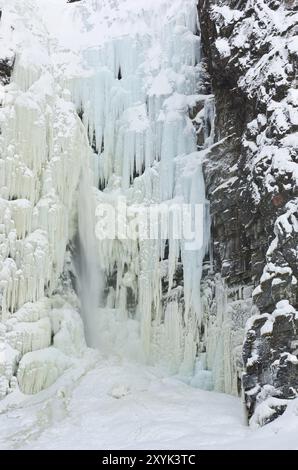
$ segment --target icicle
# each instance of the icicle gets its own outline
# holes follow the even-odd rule
[[[49,72],[49,59],[45,47],[41,46],[43,52],[38,62],[34,63],[34,55],[29,59],[29,49],[22,48],[14,68],[14,93],[6,93],[1,110],[1,122],[0,149],[2,158],[1,163],[1,192],[0,209],[2,232],[2,244],[6,250],[1,250],[0,265],[2,319],[7,318],[27,301],[36,301],[44,296],[46,288],[50,294],[55,288],[62,272],[67,243],[73,234],[70,215],[81,168],[83,156],[87,154],[88,144],[83,127],[76,115],[74,107],[69,100],[70,94],[59,86]]]

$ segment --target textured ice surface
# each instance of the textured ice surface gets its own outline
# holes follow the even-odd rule
[[[189,115],[191,109],[200,101],[211,124],[211,134],[206,134],[206,146],[212,142],[212,107],[208,96],[203,96],[201,86],[200,41],[195,0],[178,1],[158,0],[149,3],[144,1],[106,1],[80,2],[70,6],[56,0],[54,9],[52,4],[43,3],[42,10],[53,46],[51,57],[59,82],[69,90],[84,125],[93,149],[93,178],[96,196],[97,206],[108,203],[117,208],[120,199],[125,197],[129,207],[127,219],[139,208],[164,202],[169,206],[179,203],[206,205],[201,163],[206,153],[197,151],[196,132]],[[169,226],[158,240],[145,240],[140,236],[127,240],[103,240],[98,242],[98,257],[104,277],[116,276],[116,281],[109,285],[108,299],[102,299],[101,307],[107,307],[105,312],[101,309],[96,316],[96,303],[91,301],[101,293],[92,291],[90,278],[95,279],[96,265],[90,237],[91,223],[87,213],[90,208],[92,196],[86,198],[86,185],[79,191],[79,221],[81,245],[88,259],[81,279],[82,296],[89,344],[98,346],[107,344],[106,338],[119,336],[118,332],[107,332],[107,328],[116,328],[127,332],[127,319],[132,316],[137,323],[141,338],[138,356],[152,363],[159,363],[173,372],[192,373],[198,341],[197,333],[201,310],[200,287],[202,260],[207,248],[208,234],[207,207],[203,209],[204,214],[197,233],[202,245],[188,252],[184,241],[170,240]],[[175,272],[180,257],[184,267],[184,309],[177,296],[171,294]],[[162,296],[162,277],[167,277],[169,299],[165,302]],[[114,341],[114,352],[118,353],[121,346]],[[100,216],[95,220],[99,225],[104,223]],[[127,354],[131,353],[132,345],[127,344]],[[169,253],[165,255],[167,238]],[[96,279],[97,285],[102,284],[102,279]],[[131,307],[131,297],[136,305]],[[160,260],[166,261],[161,267]]]

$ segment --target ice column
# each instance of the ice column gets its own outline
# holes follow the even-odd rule
[[[78,233],[77,248],[78,250],[77,257],[79,280],[79,295],[81,302],[81,313],[84,323],[86,339],[88,346],[96,348],[99,346],[98,317],[98,310],[102,293],[103,285],[102,273],[101,273],[98,260],[98,250],[95,235],[95,212],[94,195],[91,174],[88,166],[82,169],[79,186],[78,197]]]

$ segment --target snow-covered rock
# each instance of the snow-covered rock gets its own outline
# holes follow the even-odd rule
[[[244,374],[243,385],[250,417],[263,398],[260,390],[270,384],[283,391],[281,399],[294,397],[297,387],[295,371],[283,374],[284,366],[272,366],[282,352],[293,353],[290,343],[297,336],[292,309],[297,309],[297,140],[295,122],[298,102],[296,94],[295,69],[297,58],[295,29],[297,25],[297,13],[294,2],[265,0],[247,1],[219,0],[199,0],[199,7],[203,49],[213,91],[215,95],[215,139],[218,143],[209,154],[205,167],[205,176],[212,217],[212,230],[213,264],[216,277],[224,278],[226,306],[222,308],[222,298],[218,299],[212,273],[206,280],[206,341],[220,324],[229,339],[238,333],[225,369],[221,369],[223,376],[238,376],[239,391],[243,368],[241,354],[235,367],[235,356],[242,348],[245,321],[252,315],[255,322],[253,328],[248,327],[244,347]],[[280,300],[289,303],[284,319],[278,315],[278,323],[269,317],[280,307]],[[241,303],[240,314],[229,322],[229,311]],[[268,348],[277,346],[276,340],[279,346],[271,358]],[[276,417],[276,413],[268,413],[265,422]],[[243,292],[248,289],[250,293],[248,297]],[[220,351],[220,343],[214,349]],[[291,323],[287,320],[290,311]],[[278,412],[285,411],[283,405]]]
[[[19,364],[17,375],[17,377],[20,389],[23,393],[30,394],[36,393],[52,385],[57,379],[73,362],[59,350],[53,347],[27,353],[23,356]]]

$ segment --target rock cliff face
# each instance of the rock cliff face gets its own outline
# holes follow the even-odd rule
[[[298,117],[295,69],[297,65],[297,40],[294,36],[297,14],[294,1],[266,1],[200,0],[198,5],[204,57],[215,99],[215,143],[205,163],[205,175],[212,219],[212,244],[214,273],[205,278],[206,305],[205,309],[207,332],[205,343],[212,351],[211,357],[220,347],[220,341],[215,345],[209,338],[224,335],[230,346],[230,354],[222,368],[226,371],[217,375],[218,388],[234,392],[240,389],[240,381],[243,369],[242,383],[249,417],[262,424],[285,410],[284,400],[296,396],[298,371],[297,346],[297,229],[297,149],[294,144],[297,133]],[[250,320],[244,333],[245,320],[251,316]],[[245,336],[243,351],[241,343]]]

